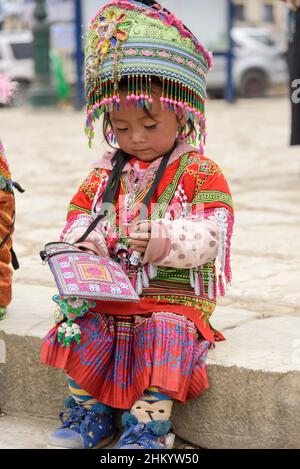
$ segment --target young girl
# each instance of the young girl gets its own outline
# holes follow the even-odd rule
[[[106,153],[83,183],[70,204],[67,221],[61,239],[102,256],[109,256],[120,263],[140,296],[140,303],[100,302],[81,318],[76,320],[81,329],[81,342],[63,348],[58,344],[59,324],[49,332],[42,347],[42,363],[66,370],[71,394],[66,403],[68,410],[61,414],[62,426],[50,436],[49,446],[59,448],[92,448],[104,446],[115,436],[113,409],[132,409],[123,415],[124,432],[116,448],[171,448],[175,437],[171,432],[171,413],[173,401],[185,402],[202,394],[208,387],[205,362],[208,349],[223,336],[211,328],[209,319],[216,306],[217,287],[224,294],[224,283],[231,280],[229,260],[233,220],[232,201],[227,183],[219,167],[211,160],[202,155],[205,133],[204,107],[206,75],[211,63],[210,55],[180,20],[153,1],[113,1],[100,11],[92,21],[86,48],[86,85],[88,102],[87,131],[90,142],[94,136],[94,121],[103,114],[104,133],[109,142],[118,142],[119,150]],[[85,231],[101,213],[105,215],[93,230]]]
[[[14,213],[14,203],[13,186],[7,160],[6,160],[2,143],[0,142],[0,319],[3,319],[6,313],[6,309],[11,301],[12,293],[12,272],[10,265],[12,258],[11,254],[12,242],[12,237]],[[0,75],[0,103],[4,104],[8,102],[13,92],[14,84],[10,83],[3,75]]]

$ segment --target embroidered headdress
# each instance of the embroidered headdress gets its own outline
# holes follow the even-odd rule
[[[161,81],[162,87],[161,104],[164,109],[170,109],[177,113],[185,113],[193,123],[196,130],[190,137],[189,143],[195,144],[198,136],[201,148],[205,141],[205,117],[204,108],[206,96],[206,76],[211,64],[211,53],[205,49],[179,19],[159,5],[152,2],[143,2],[128,0],[114,0],[101,9],[92,21],[86,39],[86,86],[88,111],[86,129],[90,144],[94,136],[94,122],[105,112],[119,107],[119,82],[125,78],[128,84],[127,104],[144,107],[151,110],[152,102],[152,80],[155,76]]]

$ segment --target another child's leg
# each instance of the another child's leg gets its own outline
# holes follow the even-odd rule
[[[11,301],[12,295],[12,271],[9,265],[11,261],[11,255],[10,251],[12,242],[10,237],[7,242],[0,249],[0,320],[4,317],[7,307]],[[0,243],[9,234],[13,221],[14,198],[12,193],[0,190]]]
[[[52,433],[49,440],[48,447],[56,449],[60,448],[69,449],[83,449],[100,448],[108,444],[114,439],[115,433],[114,416],[113,409],[99,402],[77,385],[75,381],[70,377],[68,377],[68,383],[71,396],[65,401],[66,411],[61,412],[59,416],[62,422],[62,426]]]
[[[170,433],[171,425],[171,413],[173,404],[173,400],[168,396],[159,392],[158,388],[152,387],[145,391],[143,395],[132,407],[130,413],[125,413],[122,418],[122,422],[125,428],[125,430],[118,443],[116,448],[121,449],[162,449],[166,448],[171,449],[174,443],[175,435]]]

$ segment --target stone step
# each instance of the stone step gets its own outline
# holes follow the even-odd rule
[[[175,404],[173,418],[176,433],[179,438],[198,447],[211,448],[299,448],[300,444],[300,318],[295,316],[274,317],[262,319],[262,311],[256,313],[219,306],[214,317],[213,325],[224,333],[227,340],[217,344],[216,349],[210,351],[207,365],[210,389],[201,396],[185,405]],[[56,289],[40,286],[14,284],[14,298],[6,319],[0,322],[0,406],[11,419],[26,415],[20,434],[26,435],[27,418],[32,422],[42,417],[41,426],[37,425],[37,434],[52,421],[51,430],[56,426],[55,419],[64,399],[68,395],[64,372],[39,364],[39,354],[42,338],[53,323],[51,298]],[[0,422],[0,427],[10,421],[5,416]],[[45,441],[37,439],[37,446]]]

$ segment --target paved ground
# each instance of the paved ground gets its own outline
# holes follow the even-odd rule
[[[240,100],[234,106],[220,101],[209,101],[208,106],[208,139],[207,154],[221,165],[231,185],[236,209],[236,222],[233,243],[233,280],[232,287],[227,297],[219,303],[235,309],[244,309],[252,311],[261,311],[264,317],[298,313],[300,299],[299,278],[300,238],[300,147],[288,147],[289,107],[287,98],[273,98],[258,100]],[[90,164],[102,153],[101,138],[92,150],[88,150],[83,129],[84,114],[62,109],[58,111],[14,110],[1,109],[1,137],[6,147],[14,177],[27,189],[24,195],[17,194],[17,218],[15,243],[22,267],[15,275],[15,282],[30,285],[53,286],[53,281],[47,267],[41,265],[38,253],[45,242],[56,240],[63,226],[68,202],[80,183],[88,173]]]

